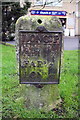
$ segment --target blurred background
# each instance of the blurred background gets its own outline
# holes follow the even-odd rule
[[[16,21],[19,17],[24,15],[27,14],[27,9],[30,7],[31,3],[29,2],[25,2],[25,4],[23,8],[21,7],[19,2],[2,2],[2,41],[9,41],[14,40],[15,34],[15,25]]]

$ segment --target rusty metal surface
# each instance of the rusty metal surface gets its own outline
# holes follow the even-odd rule
[[[19,71],[20,83],[25,84],[57,84],[59,83],[60,75],[61,57],[62,38],[62,32],[60,31],[48,31],[43,27],[39,27],[34,31],[28,31],[20,30],[19,33]]]

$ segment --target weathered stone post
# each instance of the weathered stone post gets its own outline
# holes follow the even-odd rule
[[[26,88],[24,93],[21,94],[24,94],[24,98],[26,102],[25,104],[28,110],[29,109],[35,109],[39,110],[39,109],[44,111],[48,111],[56,107],[57,104],[60,103],[61,100],[59,94],[58,84],[53,84],[45,85],[44,84],[42,88],[37,88],[35,85],[30,84],[26,85]],[[19,63],[19,30],[34,30],[39,26],[44,26],[46,29],[51,31],[56,30],[61,30],[61,24],[59,20],[55,17],[37,16],[26,15],[21,17],[17,20],[16,25],[16,52],[18,61]]]

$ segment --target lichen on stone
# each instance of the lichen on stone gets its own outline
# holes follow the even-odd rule
[[[57,100],[58,99],[60,98],[59,95],[58,85],[56,84],[57,85],[52,84],[54,85],[44,85],[43,88],[36,88],[34,85],[26,86],[26,89],[24,93],[23,92],[24,96],[25,100],[26,100],[26,104],[27,108],[43,109],[44,111],[48,111],[53,108],[54,105]],[[62,30],[62,27],[60,22],[58,18],[50,16],[49,17],[45,16],[30,16],[26,15],[21,17],[17,20],[16,25],[15,33],[16,37],[15,36],[16,42],[15,40],[16,44],[16,49],[17,59],[19,63],[19,30],[30,30],[35,31],[38,26],[44,26],[48,31],[52,31],[57,30],[55,31]],[[39,20],[43,21],[40,23],[37,21]]]

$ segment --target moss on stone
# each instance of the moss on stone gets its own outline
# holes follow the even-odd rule
[[[26,15],[21,17],[17,20],[16,25],[20,23],[21,24],[23,25],[24,22],[24,25],[28,25],[26,27],[27,30],[36,30],[34,29],[38,26],[45,26],[46,29],[51,30],[59,30],[60,29],[61,31],[61,27],[62,27],[60,22],[58,18],[50,16],[46,17],[48,16],[30,16]],[[41,24],[38,22],[39,18],[42,22]]]
[[[54,107],[56,103],[56,101],[60,99],[59,93],[58,86],[57,84],[52,84],[54,85],[45,85],[41,88],[37,88],[36,86],[32,85],[26,85],[26,88],[24,94],[23,92],[24,98],[26,102],[25,102],[27,109],[32,109],[34,108],[38,110],[48,111]],[[62,28],[60,27],[62,27],[60,22],[58,18],[49,16],[50,17],[44,16],[30,16],[26,15],[21,17],[17,20],[16,25],[16,31],[15,29],[16,33],[15,32],[16,36],[16,52],[18,60],[19,63],[19,31],[20,29],[25,30],[34,30],[39,26],[44,26],[46,29],[51,31],[56,30],[62,30]],[[38,22],[39,18],[42,22],[40,25]]]

